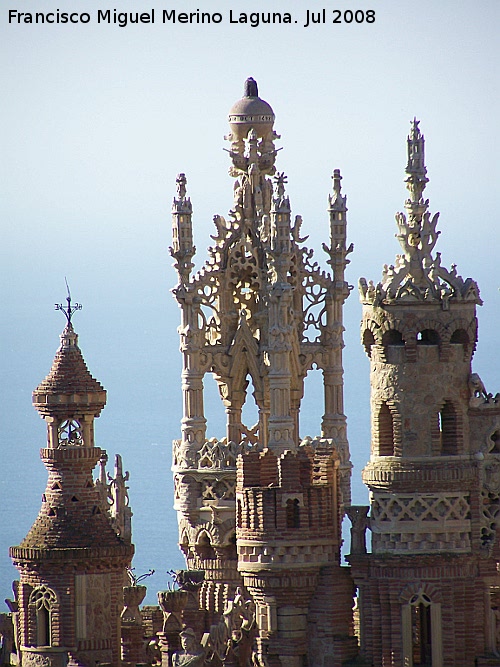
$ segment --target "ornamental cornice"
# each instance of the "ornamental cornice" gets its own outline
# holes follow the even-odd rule
[[[456,456],[452,462],[448,457],[421,458],[402,461],[394,457],[373,457],[363,470],[362,475],[363,482],[371,488],[386,488],[400,485],[402,490],[412,490],[405,486],[411,483],[413,490],[417,484],[419,491],[436,489],[436,484],[446,483],[446,488],[449,489],[456,485],[463,490],[471,488],[477,479],[477,462],[472,460],[468,457],[464,457],[459,461]]]
[[[81,565],[88,569],[90,564],[99,562],[106,563],[113,569],[128,566],[135,550],[133,544],[120,544],[113,547],[73,548],[64,549],[52,548],[46,549],[28,548],[16,546],[10,547],[9,554],[15,564],[26,565],[30,570],[30,564],[36,564],[51,563],[51,567],[59,565],[64,569],[68,569],[68,562],[71,562],[71,568]]]

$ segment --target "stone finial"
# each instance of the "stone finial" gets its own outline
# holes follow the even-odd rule
[[[258,97],[258,86],[256,81],[251,77],[246,79],[244,86],[244,97]]]
[[[418,121],[415,117],[411,124],[411,128],[407,140],[407,146],[408,160],[406,168],[406,172],[409,176],[406,180],[408,190],[410,191],[412,202],[417,203],[421,200],[423,191],[428,181],[426,176],[427,170],[425,164],[425,140],[420,130]]]
[[[186,189],[187,181],[186,177],[184,173],[179,173],[176,179],[177,193],[177,198],[180,200],[184,200],[186,195]]]
[[[193,267],[192,259],[196,251],[193,241],[192,220],[192,206],[190,198],[186,196],[187,192],[187,179],[185,173],[179,173],[176,179],[176,186],[177,196],[173,198],[172,209],[172,245],[169,250],[171,255],[176,261],[174,265],[179,274],[180,284],[186,284],[189,280],[190,273]]]
[[[112,518],[113,526],[117,534],[127,542],[131,542],[131,519],[132,513],[129,504],[128,488],[126,483],[129,479],[129,472],[123,473],[122,457],[118,453],[115,457],[115,461],[114,478],[108,473],[110,495],[112,500],[112,504],[110,510]]]
[[[343,212],[347,211],[346,202],[347,198],[341,194],[341,183],[342,177],[339,169],[335,169],[332,175],[333,185],[333,194],[329,195],[329,209],[339,212]]]
[[[437,230],[439,213],[432,215],[428,210],[429,201],[423,199],[423,192],[428,181],[425,163],[424,137],[420,130],[418,119],[413,119],[407,141],[408,157],[405,182],[410,196],[405,202],[406,213],[400,212],[396,213],[397,237],[403,252],[397,256],[394,265],[385,266],[382,281],[375,289],[377,305],[382,302],[389,303],[395,300],[439,301],[444,311],[448,309],[450,299],[470,301],[478,304],[482,303],[476,283],[470,279],[465,280],[457,274],[455,265],[449,270],[442,266],[440,252],[434,253],[434,249],[441,232]],[[366,279],[360,282],[361,301],[375,306],[375,302],[366,286]]]

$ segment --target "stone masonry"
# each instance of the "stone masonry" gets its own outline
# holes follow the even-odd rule
[[[471,362],[477,341],[476,306],[482,304],[475,281],[458,276],[456,265],[446,269],[436,248],[438,214],[431,215],[422,194],[427,182],[424,154],[424,138],[415,119],[408,138],[407,189],[406,212],[395,215],[402,252],[391,266],[384,265],[383,279],[376,285],[361,278],[359,286],[363,305],[362,340],[371,364],[371,456],[362,476],[370,491],[371,555],[354,548],[349,559],[358,592],[362,652],[375,667],[425,666],[468,667],[480,664],[499,664],[500,628],[498,620],[498,543],[496,537],[500,472],[500,450],[497,446],[500,432],[500,401],[485,390],[478,376],[472,373]]]
[[[28,534],[19,546],[11,547],[10,554],[20,574],[20,582],[17,588],[19,646],[23,667],[65,667],[66,663],[91,667],[103,662],[116,667],[121,663],[120,616],[123,607],[123,590],[125,571],[130,565],[134,549],[127,536],[116,532],[99,488],[92,478],[93,469],[106,453],[94,444],[94,418],[99,415],[106,402],[106,392],[88,371],[78,345],[78,338],[71,323],[71,305],[68,297],[67,326],[61,336],[61,343],[48,376],[33,393],[33,403],[47,424],[47,446],[40,451],[42,460],[48,471],[48,480],[39,514]]]

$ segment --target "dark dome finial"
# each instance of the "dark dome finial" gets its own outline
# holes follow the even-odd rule
[[[258,97],[258,88],[257,83],[251,76],[245,81],[244,90],[244,97]]]

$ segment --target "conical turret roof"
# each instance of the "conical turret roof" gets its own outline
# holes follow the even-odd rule
[[[78,336],[74,331],[70,322],[60,336],[61,344],[54,359],[50,372],[33,392],[33,403],[42,416],[69,415],[76,409],[82,412],[89,412],[97,416],[106,403],[106,393],[103,387],[89,372],[78,344]]]

